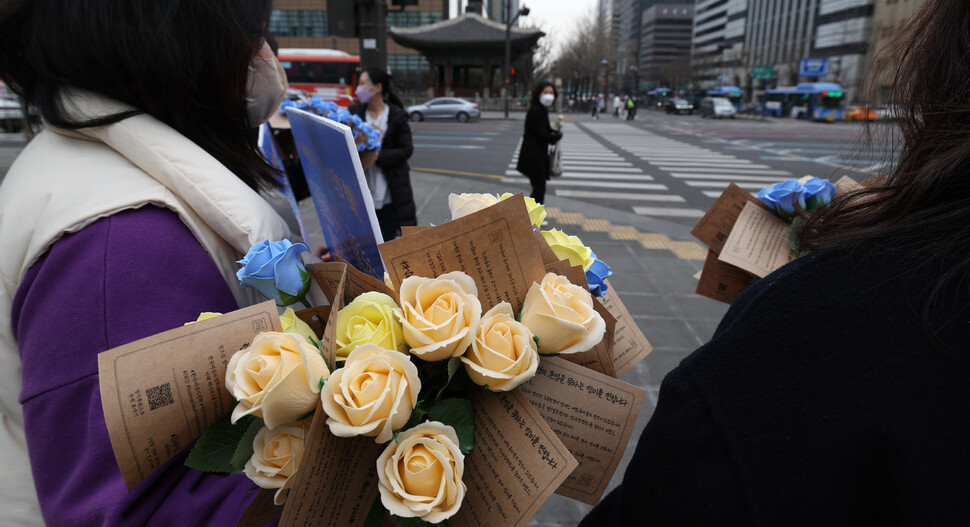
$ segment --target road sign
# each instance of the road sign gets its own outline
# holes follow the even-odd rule
[[[773,66],[767,65],[761,65],[753,67],[752,80],[769,80],[774,79]]]
[[[829,59],[818,59],[806,58],[800,60],[799,67],[799,71],[798,75],[801,77],[826,77],[829,73]]]

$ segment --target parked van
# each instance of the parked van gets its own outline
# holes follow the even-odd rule
[[[725,117],[734,119],[737,111],[733,104],[726,98],[716,97],[706,97],[701,101],[700,108],[700,112],[702,117],[724,118]]]

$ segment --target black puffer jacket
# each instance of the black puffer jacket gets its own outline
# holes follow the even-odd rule
[[[382,145],[380,154],[376,164],[382,171],[387,180],[393,206],[398,223],[402,226],[412,226],[417,225],[416,214],[416,208],[411,187],[408,160],[413,152],[413,143],[407,115],[404,110],[395,105],[388,103],[389,111],[387,128],[382,138]],[[366,121],[366,105],[358,104],[350,107],[348,111]]]
[[[549,145],[557,143],[562,137],[561,132],[553,130],[549,123],[548,108],[537,102],[533,102],[530,106],[526,116],[523,140],[516,168],[519,172],[527,176],[530,180],[539,179],[549,179],[549,170],[548,149]]]

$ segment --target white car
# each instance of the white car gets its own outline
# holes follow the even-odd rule
[[[702,117],[725,118],[729,118],[733,119],[736,115],[737,111],[733,104],[726,98],[712,97],[707,97],[702,100],[700,106],[700,112]]]

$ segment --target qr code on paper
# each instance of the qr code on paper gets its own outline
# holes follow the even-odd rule
[[[174,399],[170,384],[169,382],[146,390],[150,411],[174,404]]]

